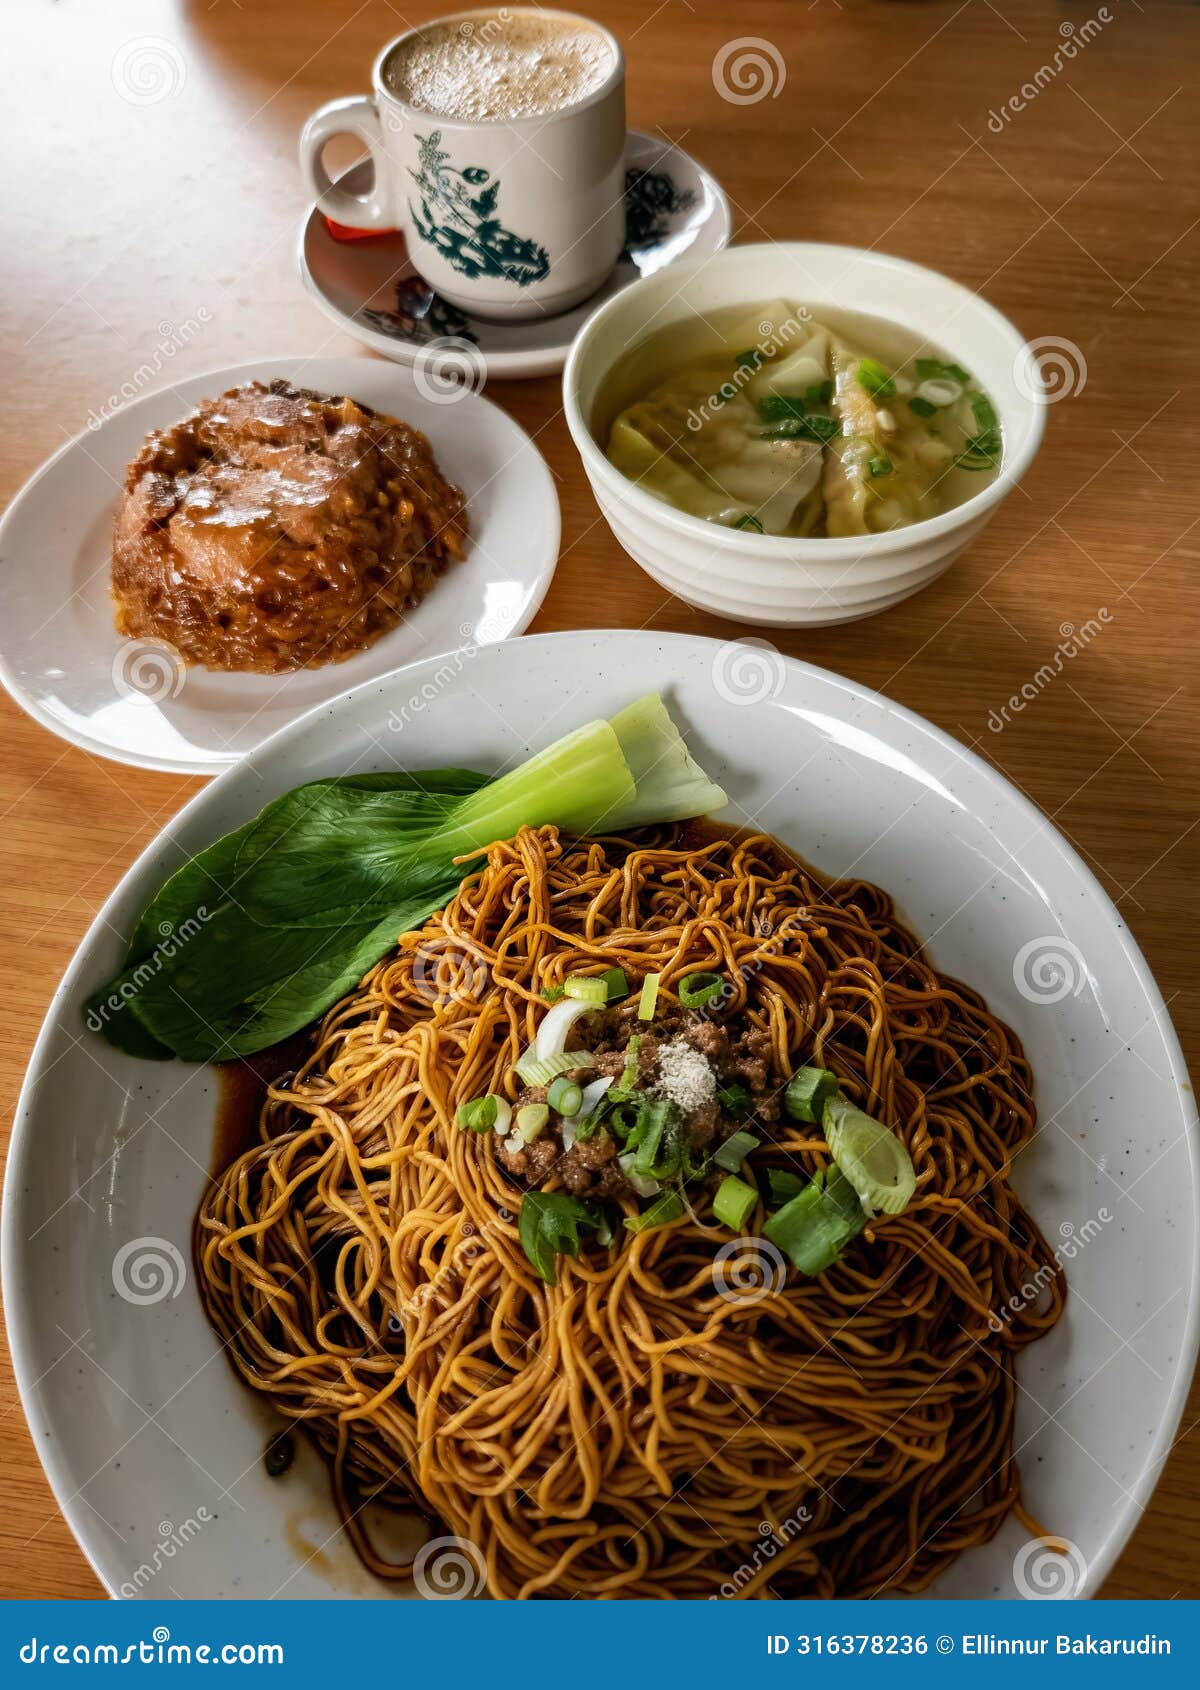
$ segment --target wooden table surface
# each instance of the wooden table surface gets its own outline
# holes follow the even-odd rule
[[[874,246],[942,269],[985,295],[1032,339],[1060,341],[1066,379],[1038,463],[965,559],[917,598],[865,624],[771,636],[780,647],[880,689],[978,749],[1046,812],[1092,865],[1144,949],[1186,1048],[1195,1051],[1198,1029],[1196,651],[1200,635],[1196,522],[1198,200],[1195,93],[1184,82],[1200,51],[1200,16],[1181,0],[1061,0],[749,0],[736,11],[707,0],[594,0],[589,9],[619,32],[628,52],[630,124],[679,140],[718,174],[733,202],[738,241],[803,238]],[[295,161],[298,126],[320,101],[366,88],[369,63],[386,38],[440,8],[372,0],[25,1],[8,34],[0,300],[8,398],[0,409],[0,500],[5,500],[183,322],[204,324],[171,361],[172,377],[275,352],[351,354],[359,350],[308,303],[295,274],[292,245],[303,199]],[[132,859],[201,783],[103,762],[57,740],[0,696],[2,995],[0,1097],[5,1127],[50,993],[97,909]],[[560,414],[558,380],[489,384],[488,393],[534,434],[557,479],[565,519],[561,562],[535,631],[592,626],[649,627],[731,637],[735,628],[668,597],[621,552],[597,513]],[[102,1594],[52,1499],[29,1439],[7,1358],[0,1374],[0,1594],[72,1597]],[[1200,1596],[1200,1404],[1195,1393],[1152,1503],[1104,1593],[1113,1596]],[[712,61],[731,38],[769,41],[786,67],[784,86],[746,103],[721,97]],[[1055,653],[1065,632],[1104,612],[1104,631],[998,733],[988,721]],[[137,52],[170,69],[165,94],[148,104],[129,99],[129,66]]]

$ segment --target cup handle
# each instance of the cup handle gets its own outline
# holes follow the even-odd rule
[[[374,99],[370,96],[355,96],[332,101],[316,111],[305,124],[300,140],[300,168],[320,210],[338,223],[354,229],[381,230],[393,227],[382,131]],[[332,183],[322,160],[323,146],[334,134],[354,133],[368,146],[374,169],[374,180],[370,191],[365,197],[352,194]]]

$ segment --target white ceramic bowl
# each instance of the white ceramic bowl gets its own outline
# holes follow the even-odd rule
[[[738,246],[638,282],[595,312],[575,341],[563,373],[566,419],[600,508],[621,545],[652,577],[686,602],[742,622],[788,628],[853,620],[887,608],[925,586],[948,568],[1026,472],[1042,440],[1045,400],[1035,358],[1017,329],[979,296],[948,278],[901,259],[855,248],[813,243]],[[993,398],[1004,435],[1004,457],[996,479],[959,507],[903,530],[846,539],[808,539],[763,535],[728,529],[679,512],[629,480],[609,463],[591,428],[598,394],[607,373],[626,351],[689,317],[779,299],[879,316],[926,338],[966,366]]]

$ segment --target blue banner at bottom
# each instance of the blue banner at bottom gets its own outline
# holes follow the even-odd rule
[[[0,1677],[13,1686],[42,1677],[162,1682],[212,1670],[302,1685],[335,1685],[366,1673],[386,1674],[386,1683],[478,1676],[493,1690],[549,1682],[581,1690],[624,1683],[728,1688],[752,1677],[755,1686],[806,1686],[815,1667],[823,1685],[857,1685],[886,1672],[889,1687],[1004,1683],[1011,1690],[1014,1666],[1023,1684],[1061,1684],[1064,1667],[1082,1665],[1103,1676],[1137,1670],[1156,1685],[1197,1684],[1200,1626],[1195,1602],[917,1601],[870,1602],[555,1602],[535,1603],[362,1601],[350,1604],[271,1601],[160,1603],[12,1602],[0,1605]]]

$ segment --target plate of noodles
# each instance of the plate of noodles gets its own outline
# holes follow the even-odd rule
[[[19,1107],[3,1207],[4,1299],[23,1403],[59,1505],[108,1589],[122,1596],[669,1598],[1094,1595],[1137,1522],[1174,1435],[1197,1352],[1197,1136],[1193,1098],[1161,996],[1111,902],[1046,819],[979,758],[881,695],[755,644],[614,631],[551,635],[478,650],[460,670],[436,657],[354,690],[278,734],[187,805],[126,876],[83,943],[49,1010]]]

